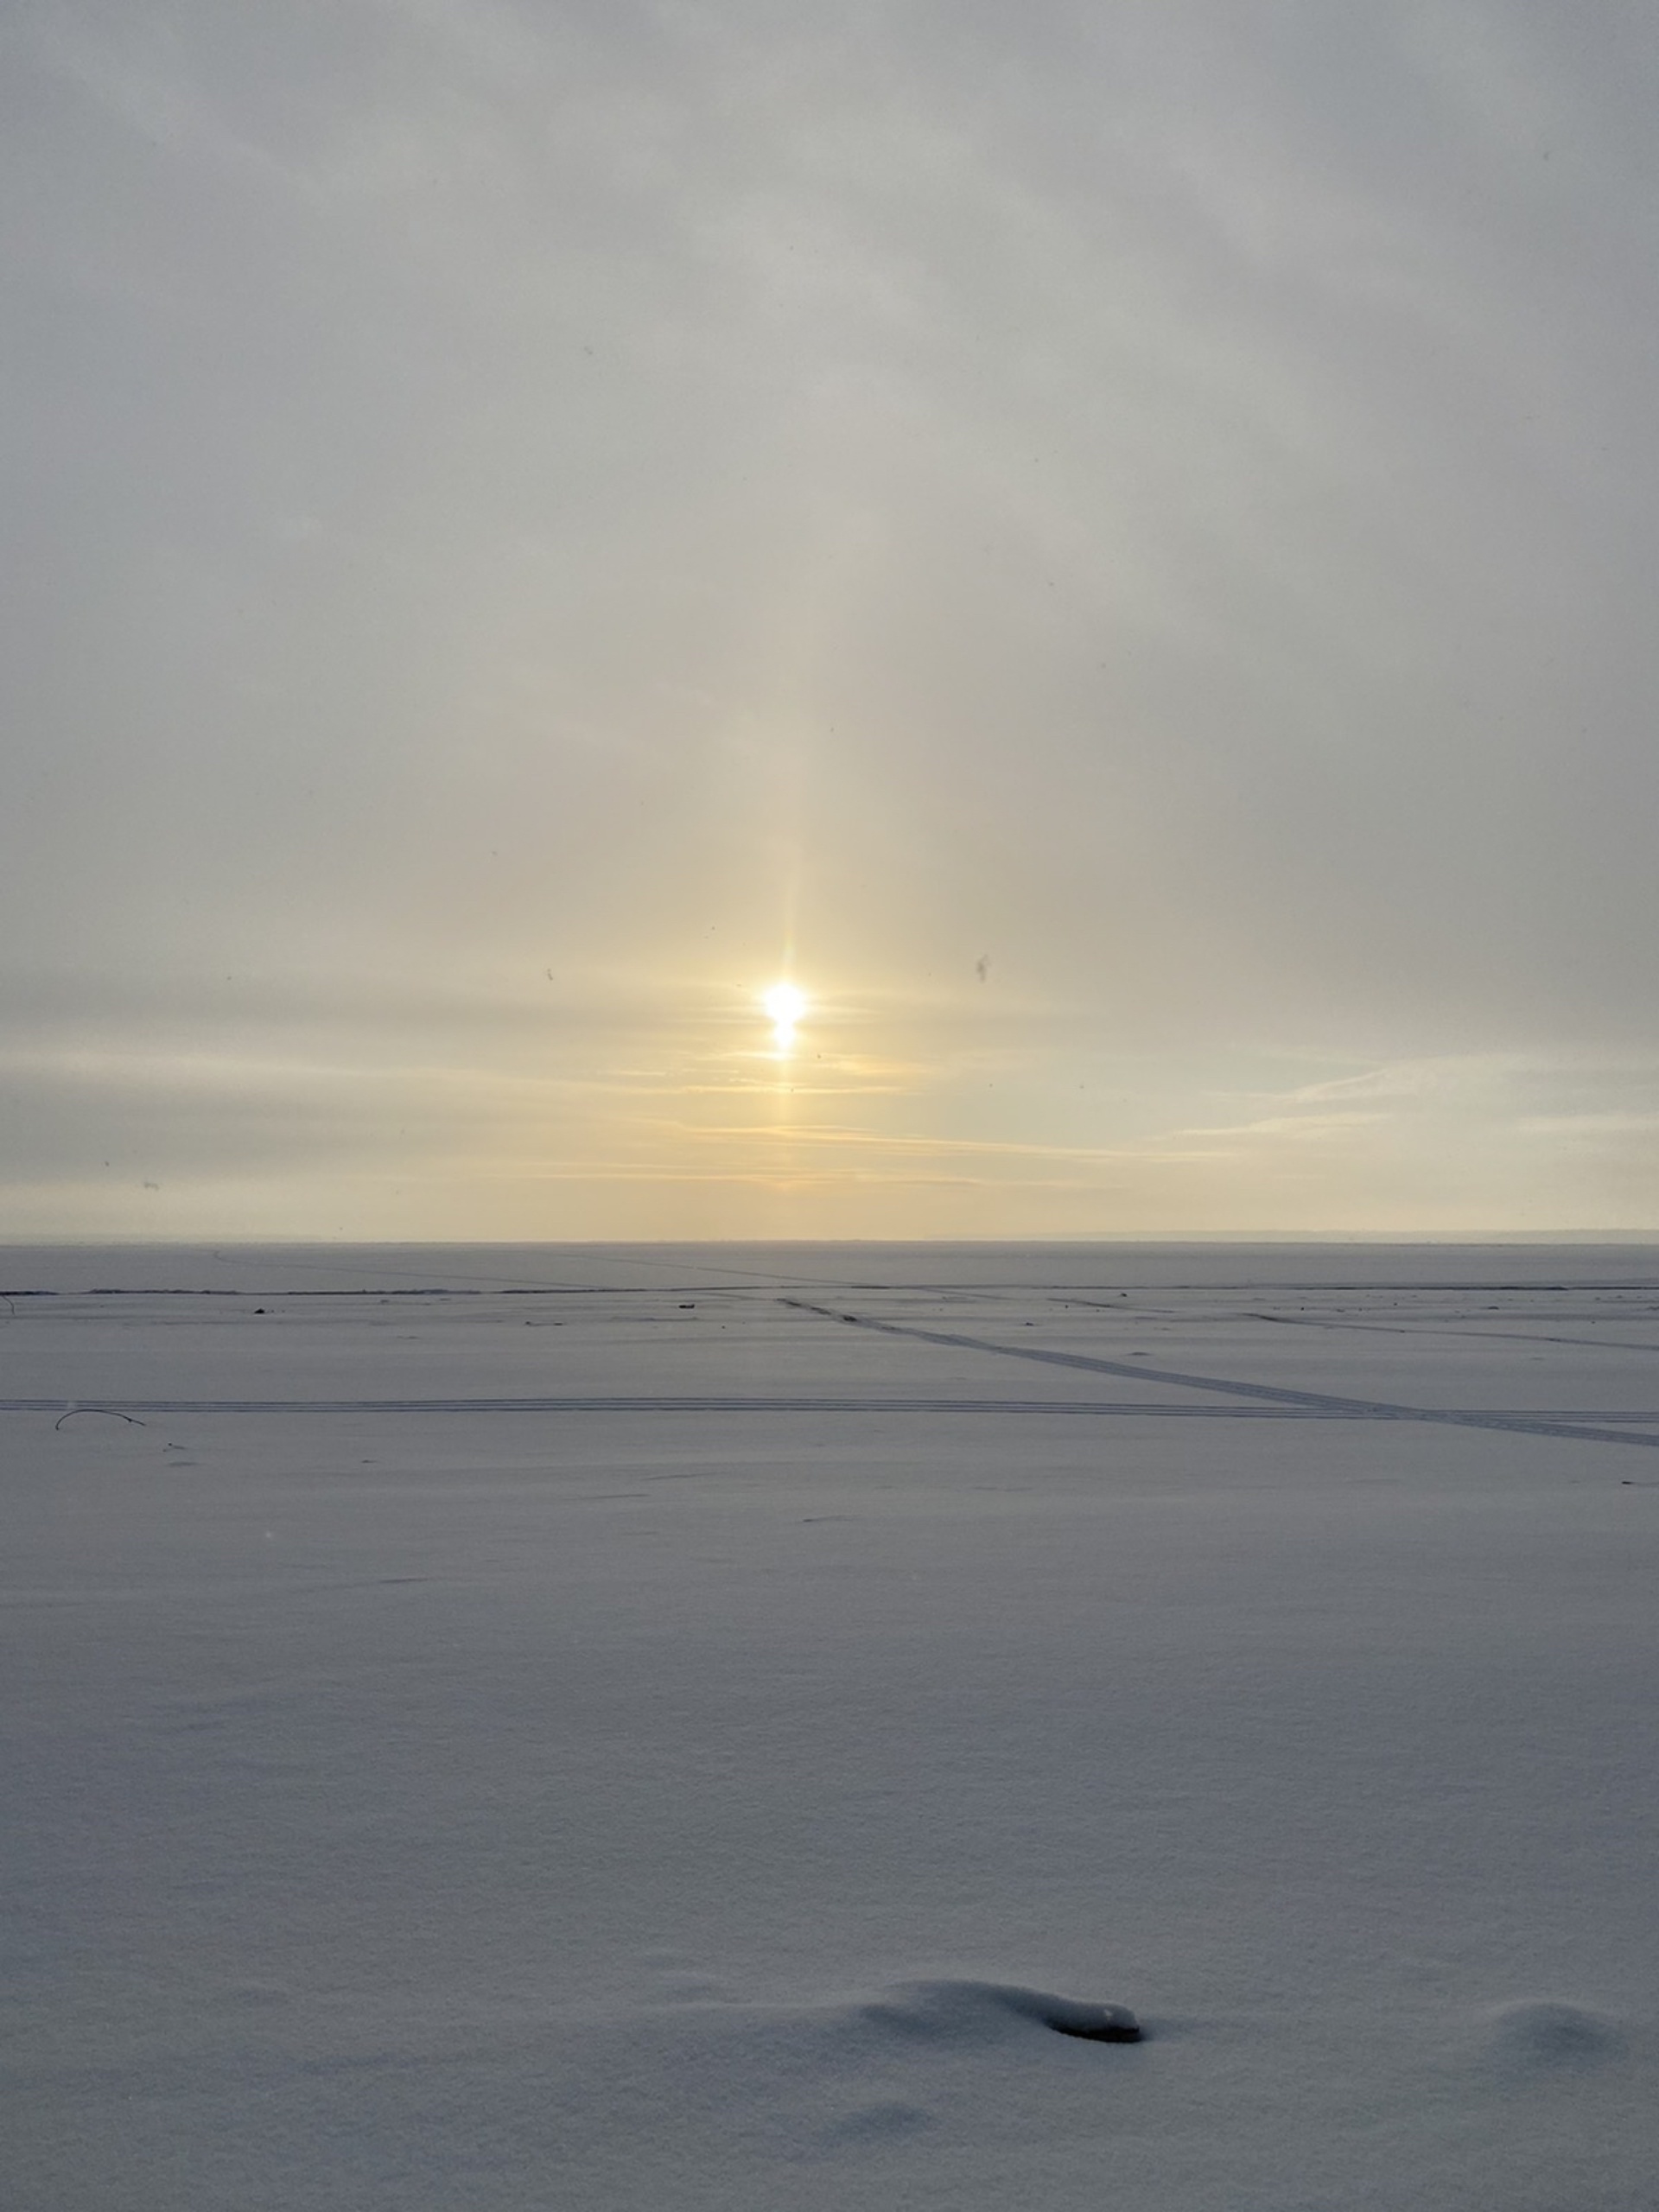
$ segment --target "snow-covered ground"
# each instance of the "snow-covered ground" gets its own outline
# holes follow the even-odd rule
[[[0,1252],[7,1730],[0,1821],[7,1891],[8,2212],[769,2212],[1022,2207],[1649,2212],[1659,2196],[1659,1254],[1624,1249],[1043,1247]],[[1133,2006],[1145,2039],[1103,2043],[1052,2031],[1047,1994]]]

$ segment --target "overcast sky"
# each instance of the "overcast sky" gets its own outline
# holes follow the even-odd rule
[[[1659,1229],[1659,11],[1637,1],[844,0],[15,0],[3,31],[3,788],[0,792],[0,1235],[493,1237]],[[787,973],[810,1004],[784,1053],[756,996]]]

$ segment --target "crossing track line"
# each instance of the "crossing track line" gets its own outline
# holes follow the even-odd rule
[[[1410,1407],[1154,1368],[1138,1361],[1130,1363],[1031,1346],[1011,1346],[962,1334],[880,1320],[792,1298],[779,1301],[790,1307],[885,1335],[1033,1362],[1313,1410],[1320,1408],[1332,1418],[1398,1421],[1659,1449],[1659,1436],[1521,1414]]]

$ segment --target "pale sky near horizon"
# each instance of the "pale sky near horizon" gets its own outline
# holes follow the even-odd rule
[[[959,1236],[1659,1230],[1659,11],[1637,4],[1209,0],[778,5],[761,0],[19,0],[3,24],[4,749],[0,762],[0,1237]],[[787,976],[808,1002],[783,1052],[759,995]]]

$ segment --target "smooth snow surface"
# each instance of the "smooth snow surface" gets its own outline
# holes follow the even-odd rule
[[[1650,2212],[1659,2202],[1659,1256],[1646,1249],[1065,1247],[0,1252],[9,1737],[0,1811],[7,1888],[7,2212],[793,2212],[1127,2206],[1138,2211]],[[1062,2002],[1132,2006],[1143,2041],[1090,2040]]]

